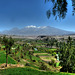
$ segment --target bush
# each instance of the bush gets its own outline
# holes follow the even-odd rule
[[[10,53],[10,57],[13,57],[12,53],[11,55]]]
[[[36,57],[39,57],[39,55],[36,55]]]
[[[44,70],[48,70],[47,66],[43,63],[42,63],[39,69]]]
[[[16,57],[15,60],[19,62],[20,62],[20,58],[18,57]]]
[[[50,49],[48,53],[52,54],[52,49],[51,51]]]
[[[31,60],[34,62],[36,62],[36,60]]]
[[[26,63],[25,66],[30,66],[30,64],[28,63]]]
[[[52,56],[55,56],[56,54],[56,52],[54,52],[53,51]]]
[[[20,62],[20,58],[18,58],[17,61]]]
[[[23,55],[21,55],[21,58],[23,58]]]
[[[49,65],[51,65],[55,67],[56,67],[56,65],[55,60],[52,59],[50,63],[49,61]]]

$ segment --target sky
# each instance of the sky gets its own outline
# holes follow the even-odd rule
[[[32,25],[35,26],[39,26],[37,27],[42,26],[49,26],[65,30],[70,31],[71,31],[75,32],[75,16],[72,16],[72,8],[71,6],[72,4],[70,0],[68,0],[69,4],[68,5],[68,12],[66,18],[63,20],[55,20],[53,16],[52,15],[50,19],[47,18],[46,11],[51,8],[51,4],[49,3],[47,3],[45,4],[44,0],[0,0],[0,31],[7,30],[17,27],[19,28],[23,28],[23,27]]]

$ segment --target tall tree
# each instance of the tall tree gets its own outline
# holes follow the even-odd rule
[[[10,50],[12,46],[14,43],[12,43],[12,38],[9,38],[9,39],[5,36],[4,36],[2,41],[5,46],[6,54],[6,68],[7,66],[8,60],[8,56],[10,52]]]
[[[14,41],[11,36],[8,41],[9,43],[9,54],[11,54],[11,48],[14,43]]]
[[[68,37],[68,42],[67,43],[63,43],[61,48],[60,49],[60,63],[62,67],[61,71],[70,72],[75,72],[75,63],[74,65],[75,61],[75,55],[74,57],[75,52],[75,49],[72,45],[72,41],[70,37]]]

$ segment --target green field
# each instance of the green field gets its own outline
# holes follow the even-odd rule
[[[0,70],[0,75],[75,75],[75,74],[71,73],[72,74],[68,73],[59,73],[47,72],[40,71],[31,69],[32,68],[12,68],[10,69]]]
[[[5,63],[6,63],[6,56],[5,51],[0,51],[0,64]],[[12,63],[10,64],[16,64],[17,63],[14,59],[9,56],[8,57],[8,64]]]

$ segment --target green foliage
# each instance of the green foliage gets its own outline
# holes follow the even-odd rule
[[[9,68],[11,69],[0,70],[0,74],[3,75],[36,75],[34,74],[39,75],[75,75],[71,73],[72,74],[68,73],[60,73],[48,72],[44,72],[35,70],[28,68]]]
[[[49,65],[51,65],[55,67],[56,67],[56,65],[55,60],[52,59],[49,63]]]
[[[47,66],[43,63],[41,63],[41,65],[39,69],[44,70],[48,70]]]
[[[56,67],[58,67],[60,63],[56,63]]]
[[[68,72],[66,71],[71,72],[75,72],[75,49],[72,45],[72,40],[69,36],[67,42],[68,43],[64,43],[63,41],[62,46],[60,49],[60,60],[61,62],[60,63],[62,67],[61,71]]]
[[[52,56],[56,56],[56,52],[54,52],[53,51]]]
[[[56,21],[59,17],[59,19],[63,19],[67,16],[66,15],[68,9],[67,4],[68,6],[68,1],[66,0],[45,0],[45,3],[49,2],[54,5],[51,7],[53,9],[49,9],[47,12],[47,18],[49,19],[51,16],[52,14],[55,18]],[[71,0],[72,2],[73,12],[73,16],[75,12],[75,0]]]
[[[25,66],[30,66],[30,63],[26,63]]]
[[[1,51],[0,54],[0,61],[1,65],[2,63],[6,63],[6,56],[5,52]],[[17,63],[14,59],[9,56],[8,57],[8,64],[16,64]]]
[[[14,41],[10,36],[9,40],[6,36],[3,36],[2,42],[5,47],[6,53],[6,68],[7,66],[8,60],[8,56],[11,52],[11,48],[14,43]]]

